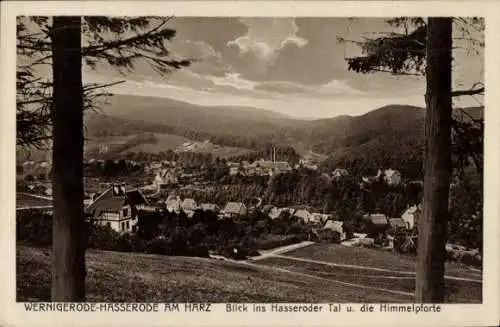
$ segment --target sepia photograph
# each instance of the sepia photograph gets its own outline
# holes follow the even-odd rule
[[[351,18],[169,17],[17,17],[17,144],[16,171],[17,301],[80,300],[118,302],[412,302],[416,291],[423,302],[482,303],[482,227],[484,20],[476,17],[433,18],[421,17]]]
[[[485,113],[486,84],[485,80],[486,18],[479,16],[400,16],[230,15],[85,15],[15,15],[15,120],[15,215],[12,219],[15,301],[27,311],[59,311],[50,304],[66,302],[100,305],[97,312],[127,311],[128,305],[164,304],[174,311],[182,304],[184,312],[210,311],[210,304],[223,304],[226,312],[269,312],[309,312],[317,304],[325,304],[328,312],[345,312],[347,304],[377,303],[377,312],[427,312],[434,305],[485,303],[485,234],[484,221]]]

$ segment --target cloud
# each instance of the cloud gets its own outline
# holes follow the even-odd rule
[[[268,61],[275,59],[278,51],[284,46],[291,43],[301,47],[307,44],[307,40],[297,36],[298,29],[294,18],[242,18],[241,22],[248,26],[248,34],[237,38],[229,42],[227,46],[236,45],[239,47],[241,53],[246,53],[251,52],[259,58]]]

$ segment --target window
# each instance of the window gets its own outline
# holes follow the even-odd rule
[[[106,223],[107,227],[111,227],[111,223],[109,222]]]
[[[123,221],[121,224],[121,229],[122,231],[125,230],[125,224]]]
[[[130,223],[128,220],[126,223],[126,229],[129,230],[130,228]]]
[[[123,217],[128,217],[128,208],[124,208],[123,211]]]

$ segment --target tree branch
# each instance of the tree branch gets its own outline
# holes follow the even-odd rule
[[[483,94],[486,88],[482,87],[478,89],[463,90],[453,91],[452,90],[451,95],[452,97],[467,96],[467,95],[471,96],[472,95]]]

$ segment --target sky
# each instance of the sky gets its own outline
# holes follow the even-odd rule
[[[384,18],[356,18],[352,19],[337,17],[320,18],[294,17],[287,18],[213,17],[173,17],[169,26],[177,31],[175,38],[168,44],[168,48],[176,57],[196,59],[192,66],[173,72],[166,76],[160,76],[145,64],[138,64],[133,73],[123,76],[109,67],[100,67],[95,70],[84,67],[84,78],[91,82],[106,82],[116,80],[127,81],[110,89],[113,93],[165,97],[203,105],[251,106],[271,110],[297,118],[323,118],[341,115],[359,115],[388,104],[406,104],[424,107],[425,81],[423,77],[407,76],[396,76],[385,73],[358,74],[348,70],[345,58],[361,54],[359,47],[353,44],[339,44],[336,38],[341,37],[353,40],[376,36],[375,32],[385,32],[398,31],[386,24]],[[474,82],[483,80],[484,55],[472,53],[463,49],[455,49],[454,54],[454,87],[470,88]],[[483,99],[460,98],[459,106],[474,106]]]

